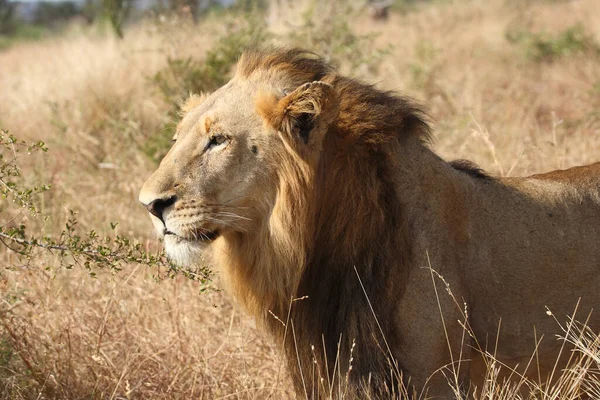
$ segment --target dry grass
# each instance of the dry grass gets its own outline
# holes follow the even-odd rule
[[[13,268],[0,272],[0,397],[13,398],[290,398],[292,393],[275,346],[230,304],[229,297],[219,292],[200,295],[198,285],[181,277],[157,284],[144,266],[132,265],[116,275],[101,273],[93,280],[85,271],[45,269],[55,264],[50,258],[23,269],[10,254],[2,253],[4,264]],[[558,33],[579,23],[593,39],[600,43],[600,8],[595,0],[517,2],[497,0],[483,2],[465,1],[428,3],[407,14],[393,14],[388,22],[378,23],[360,15],[349,24],[358,34],[377,32],[373,45],[390,50],[377,68],[357,69],[366,80],[378,82],[381,87],[403,91],[427,104],[436,123],[436,149],[444,158],[469,158],[493,173],[504,175],[531,174],[600,160],[600,57],[592,52],[574,52],[550,61],[528,60],[524,46],[507,41],[505,34],[518,31]],[[64,37],[41,42],[18,45],[0,53],[0,126],[25,139],[44,139],[51,150],[47,157],[27,163],[28,179],[49,182],[55,188],[44,196],[43,210],[50,220],[29,222],[43,233],[53,233],[65,223],[68,208],[78,211],[83,229],[109,230],[108,221],[120,221],[119,232],[155,246],[150,221],[136,199],[138,190],[155,165],[140,149],[149,135],[164,126],[171,110],[149,79],[172,57],[202,56],[214,40],[229,29],[214,20],[195,28],[179,20],[130,28],[124,41],[75,28]],[[577,375],[585,365],[598,368],[599,340],[591,331],[581,336],[574,326],[564,334],[588,356],[564,376],[564,388],[578,384]],[[282,2],[270,15],[277,20],[272,29],[280,34],[294,28],[295,14]],[[514,398],[509,388],[494,380],[498,365],[494,363],[486,389],[490,399]],[[564,392],[537,396],[546,399],[574,398]]]

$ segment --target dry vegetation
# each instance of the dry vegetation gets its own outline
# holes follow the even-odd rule
[[[279,2],[267,12],[269,42],[310,46],[337,63],[342,71],[358,75],[382,87],[402,91],[426,104],[436,124],[436,149],[445,159],[469,158],[496,175],[520,175],[600,161],[600,9],[596,0],[550,1],[429,1],[391,14],[389,21],[373,22],[359,9],[346,13],[344,2],[334,3],[335,12],[318,9],[303,14],[297,3]],[[145,398],[288,398],[293,396],[276,347],[218,291],[201,292],[201,284],[179,276],[156,283],[157,269],[137,264],[125,264],[120,272],[97,270],[93,279],[85,268],[59,268],[58,253],[39,256],[27,263],[2,247],[0,278],[0,398]],[[43,194],[37,204],[47,219],[19,214],[34,235],[59,234],[72,209],[78,212],[79,226],[83,231],[94,229],[102,235],[111,233],[110,221],[118,221],[117,233],[140,240],[149,250],[157,250],[149,218],[136,200],[138,191],[161,153],[174,117],[172,101],[178,93],[166,95],[156,77],[176,60],[206,60],[222,38],[244,31],[253,20],[228,15],[209,18],[195,27],[181,17],[147,22],[125,30],[125,40],[76,28],[55,39],[15,45],[0,53],[0,127],[27,141],[43,139],[51,150],[44,156],[34,155],[20,159],[26,182],[50,183],[53,189]],[[600,344],[593,331],[580,337],[571,330],[571,339],[579,340],[588,353],[585,364],[565,373],[560,392],[537,393],[537,398],[556,399],[577,398],[564,389],[591,386],[594,375],[575,376],[599,365]],[[512,398],[516,395],[491,380],[487,389],[490,399]],[[3,202],[0,226],[14,224],[9,204]],[[349,15],[345,21],[318,18],[318,16]],[[229,64],[225,62],[213,71],[227,75]],[[214,77],[199,86],[209,88],[220,80]],[[176,79],[175,90],[188,87]],[[557,316],[559,323],[566,323],[566,316]],[[597,385],[593,397],[600,398]]]

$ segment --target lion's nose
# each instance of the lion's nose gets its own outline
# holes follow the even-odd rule
[[[160,219],[164,224],[163,215],[165,209],[174,204],[176,200],[176,195],[171,196],[166,198],[162,198],[156,199],[152,201],[146,205],[147,210],[153,215]]]

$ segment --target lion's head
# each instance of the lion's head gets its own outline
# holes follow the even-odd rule
[[[221,237],[232,238],[240,234],[255,233],[273,210],[279,190],[278,181],[286,172],[286,160],[297,156],[300,163],[317,164],[324,133],[337,112],[337,97],[332,85],[321,80],[331,71],[327,66],[305,52],[286,52],[286,58],[276,62],[312,63],[313,69],[297,76],[292,76],[278,69],[268,70],[260,67],[268,60],[255,53],[245,55],[235,76],[228,84],[210,95],[192,96],[181,106],[184,114],[173,139],[174,144],[157,169],[147,181],[140,194],[140,201],[147,206],[159,236],[164,238],[167,255],[178,263],[185,265],[193,262],[204,249]]]
[[[316,246],[315,223],[328,214],[349,211],[336,208],[319,211],[320,204],[335,205],[335,197],[329,198],[323,187],[337,185],[341,196],[358,207],[372,207],[338,216],[329,215],[337,231],[346,230],[341,245],[358,251],[368,233],[368,240],[376,240],[377,231],[365,231],[354,218],[361,217],[371,225],[370,215],[377,212],[381,171],[366,171],[361,165],[373,158],[383,162],[386,143],[413,139],[419,143],[427,138],[429,129],[422,117],[420,108],[407,99],[339,75],[322,59],[312,53],[298,49],[287,50],[249,51],[240,58],[234,79],[210,95],[193,96],[182,105],[183,117],[177,128],[173,146],[143,187],[139,199],[149,210],[159,236],[164,238],[166,252],[173,261],[185,266],[196,263],[201,255],[211,254],[215,265],[220,267],[225,283],[247,309],[256,315],[265,313],[266,303],[273,309],[275,303],[287,302],[296,289],[307,258]]]

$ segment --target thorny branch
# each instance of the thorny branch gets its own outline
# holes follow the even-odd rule
[[[51,189],[49,185],[42,185],[24,188],[19,167],[17,161],[25,149],[27,155],[40,151],[46,153],[48,149],[43,142],[39,141],[29,145],[17,139],[6,130],[0,130],[0,195],[7,200],[12,200],[17,209],[17,213],[8,216],[8,221],[0,222],[0,244],[17,254],[20,259],[25,259],[27,264],[45,254],[59,255],[60,265],[69,269],[78,266],[84,267],[92,277],[97,269],[108,269],[114,272],[122,270],[122,264],[131,263],[143,264],[157,270],[156,278],[172,277],[179,272],[189,278],[200,282],[202,292],[211,280],[211,271],[206,267],[200,267],[195,271],[180,269],[168,261],[163,252],[151,253],[139,243],[121,235],[101,236],[94,230],[82,234],[77,228],[77,213],[71,211],[64,229],[57,238],[46,236],[40,238],[29,236],[25,225],[16,223],[21,213],[26,210],[33,218],[43,214],[36,206],[39,201],[38,196]],[[118,224],[112,222],[110,226],[113,232]],[[8,157],[3,152],[11,153]]]

